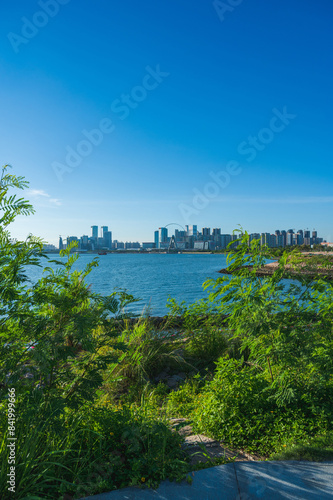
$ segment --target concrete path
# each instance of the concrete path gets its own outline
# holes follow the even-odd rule
[[[185,481],[178,483],[167,481],[163,481],[157,490],[141,489],[133,487],[88,497],[85,500],[217,500],[247,500],[264,499],[273,500],[277,499],[300,500],[333,500],[333,462],[317,463],[313,462],[285,461],[266,461],[264,462],[237,462],[214,467],[191,473],[193,481],[191,485]]]

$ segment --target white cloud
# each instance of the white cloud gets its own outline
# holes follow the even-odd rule
[[[49,201],[50,203],[55,205],[57,206],[61,206],[62,204],[61,200],[54,198],[50,198]]]
[[[34,189],[30,189],[28,192],[29,195],[32,196],[38,197],[39,196],[50,198],[50,195],[43,190]]]
[[[28,196],[34,198],[39,205],[42,206],[61,206],[62,204],[61,200],[56,198],[52,198],[48,193],[43,190],[37,189],[32,189],[28,190]],[[42,200],[43,198],[44,203],[47,202],[47,205],[38,203]]]

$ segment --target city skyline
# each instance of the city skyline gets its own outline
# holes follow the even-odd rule
[[[333,3],[323,0],[318,6],[307,0],[296,2],[285,0],[236,2],[223,14],[215,2],[176,2],[147,0],[142,4],[129,0],[120,3],[52,0],[55,11],[50,13],[47,0],[32,2],[18,0],[2,6],[0,21],[2,119],[1,123],[2,163],[13,164],[13,173],[25,176],[30,183],[26,196],[36,208],[36,214],[28,219],[21,217],[11,226],[12,236],[23,240],[30,232],[56,244],[58,234],[70,234],[74,227],[81,235],[97,220],[111,220],[114,234],[124,241],[129,234],[135,240],[150,240],[151,228],[172,221],[189,224],[220,226],[222,220],[226,232],[230,233],[240,224],[249,231],[270,231],[272,227],[288,227],[292,218],[294,227],[314,227],[328,241],[333,241],[333,185],[331,135],[332,100],[331,23]]]
[[[99,226],[95,225],[91,226],[91,236],[85,234],[81,236],[68,236],[64,239],[60,234],[58,249],[63,249],[69,244],[75,241],[79,250],[84,251],[109,250],[135,250],[142,249],[147,250],[158,249],[163,250],[173,248],[180,250],[186,250],[190,249],[199,250],[215,250],[227,248],[228,244],[239,237],[240,232],[228,233],[223,233],[221,228],[203,227],[200,232],[197,225],[186,225],[184,227],[176,223],[171,223],[154,231],[153,236],[149,241],[141,242],[128,240],[122,241],[113,238],[108,226]],[[318,235],[317,230],[301,229],[290,229],[286,230],[277,230],[273,233],[266,232],[256,233],[249,233],[249,240],[259,239],[261,244],[271,247],[282,247],[298,245],[312,245],[319,244],[326,240]],[[179,226],[171,230],[169,234],[170,226]],[[46,245],[51,249],[55,245]]]

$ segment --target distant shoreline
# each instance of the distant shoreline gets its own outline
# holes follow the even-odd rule
[[[190,255],[206,255],[219,254],[223,255],[228,252],[224,252],[202,251],[195,251],[193,250],[177,252],[157,251],[149,251],[123,250],[117,250],[113,251],[107,251],[105,255],[100,255],[102,257],[110,254],[115,255],[119,254],[144,255],[177,255],[181,254]],[[100,254],[96,251],[76,251],[72,253],[77,253],[81,255],[95,255],[97,256]],[[49,254],[58,255],[60,251],[58,250],[54,250],[52,251],[48,251],[45,253]]]
[[[286,272],[285,278],[291,278],[299,276],[305,276],[312,277],[325,276],[329,280],[333,280],[333,259],[331,255],[327,255],[327,252],[304,252],[305,262],[300,262],[300,267],[296,268],[290,264],[286,264],[284,268]],[[256,276],[268,277],[273,275],[279,265],[279,261],[278,260],[266,264],[259,268],[255,272]],[[330,258],[332,265],[328,268],[322,267],[315,261],[311,261],[311,257],[315,257],[319,255],[324,255]],[[225,268],[218,271],[219,273],[231,275],[234,273],[227,268]],[[253,269],[253,266],[243,266],[249,270]],[[308,268],[304,268],[307,264]]]

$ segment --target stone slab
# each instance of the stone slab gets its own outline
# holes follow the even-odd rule
[[[83,500],[234,500],[254,500],[261,499],[278,500],[282,499],[295,500],[333,500],[333,462],[322,463],[291,461],[264,461],[262,462],[237,462],[214,467],[191,473],[193,481],[191,485],[185,481],[178,483],[167,481],[161,483],[157,490],[136,488],[132,487],[88,497]]]

